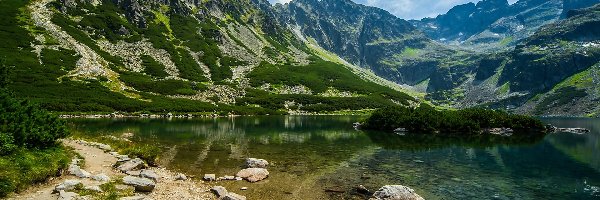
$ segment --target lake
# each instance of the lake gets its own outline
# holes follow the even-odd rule
[[[92,136],[112,135],[118,136],[124,133],[134,133],[132,141],[159,146],[162,150],[159,165],[200,178],[208,173],[220,176],[233,175],[240,170],[246,157],[264,158],[272,164],[269,168],[270,175],[268,179],[257,183],[249,183],[245,181],[222,181],[214,184],[225,186],[230,191],[244,195],[251,199],[366,199],[363,195],[357,193],[354,188],[358,185],[363,185],[373,191],[384,185],[397,184],[409,186],[426,199],[600,199],[600,119],[567,119],[551,118],[543,120],[559,127],[581,127],[591,129],[591,133],[583,135],[560,133],[537,137],[498,137],[486,136],[464,137],[402,136],[394,134],[353,130],[352,123],[365,118],[359,116],[264,116],[252,117],[181,119],[71,119],[70,126],[76,131]],[[240,191],[240,187],[248,187],[248,191]]]

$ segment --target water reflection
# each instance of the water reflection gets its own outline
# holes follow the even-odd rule
[[[600,121],[580,119],[543,119],[560,127],[582,127],[591,129],[592,133],[586,135],[562,134],[507,137],[493,136],[445,137],[422,135],[412,135],[400,136],[386,133],[357,131],[352,128],[352,122],[360,121],[360,117],[342,116],[268,116],[185,120],[181,119],[165,120],[128,119],[114,120],[72,120],[72,127],[76,130],[92,136],[117,135],[130,132],[135,134],[134,141],[160,146],[163,150],[160,164],[198,177],[206,173],[215,173],[220,176],[236,174],[245,157],[258,157],[267,159],[274,165],[268,169],[272,175],[266,181],[256,184],[241,182],[220,182],[228,188],[251,187],[249,191],[239,192],[251,199],[365,199],[352,190],[356,185],[363,184],[373,191],[385,184],[407,184],[428,199],[599,199],[600,171]],[[345,191],[344,193],[326,193],[324,188],[333,188]]]

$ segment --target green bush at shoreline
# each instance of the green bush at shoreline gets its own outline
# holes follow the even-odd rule
[[[22,191],[32,184],[45,181],[51,177],[59,175],[61,170],[66,168],[73,155],[71,151],[63,147],[58,140],[67,137],[69,133],[67,129],[64,121],[42,109],[25,101],[14,99],[9,91],[3,87],[8,86],[8,68],[0,64],[0,170],[0,197],[4,197],[10,193]]]
[[[539,120],[528,116],[509,114],[505,112],[475,108],[454,111],[446,110],[438,110],[426,104],[423,104],[417,108],[398,107],[389,107],[376,110],[363,124],[363,128],[373,130],[387,131],[390,132],[400,128],[405,128],[407,132],[416,133],[464,134],[478,134],[483,133],[485,129],[496,128],[509,128],[513,130],[518,134],[525,133],[542,133],[545,129],[544,124]]]

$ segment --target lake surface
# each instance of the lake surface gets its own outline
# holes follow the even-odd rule
[[[243,181],[227,181],[217,183],[236,193],[244,195],[251,199],[366,199],[352,189],[359,184],[373,191],[386,184],[400,184],[408,186],[427,199],[600,199],[600,119],[542,119],[559,127],[584,127],[592,130],[591,134],[581,135],[567,133],[553,134],[544,137],[510,138],[481,136],[465,138],[450,137],[406,136],[377,132],[367,132],[354,130],[351,124],[363,118],[355,116],[266,116],[256,117],[185,119],[78,119],[69,121],[75,130],[92,136],[111,135],[118,136],[124,133],[134,133],[133,141],[159,146],[162,150],[159,164],[200,178],[206,173],[214,173],[218,176],[233,175],[240,170],[245,158],[252,157],[267,159],[272,164],[269,168],[270,178],[254,184]],[[249,187],[248,191],[240,191],[240,187]]]

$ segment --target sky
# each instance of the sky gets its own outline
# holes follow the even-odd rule
[[[395,15],[400,18],[405,19],[421,19],[427,17],[435,17],[439,14],[444,14],[453,7],[457,5],[464,4],[470,2],[477,2],[480,0],[352,0],[357,3],[381,8]],[[272,4],[279,3],[286,3],[292,0],[269,0]],[[518,0],[509,0],[509,3],[513,3]]]

